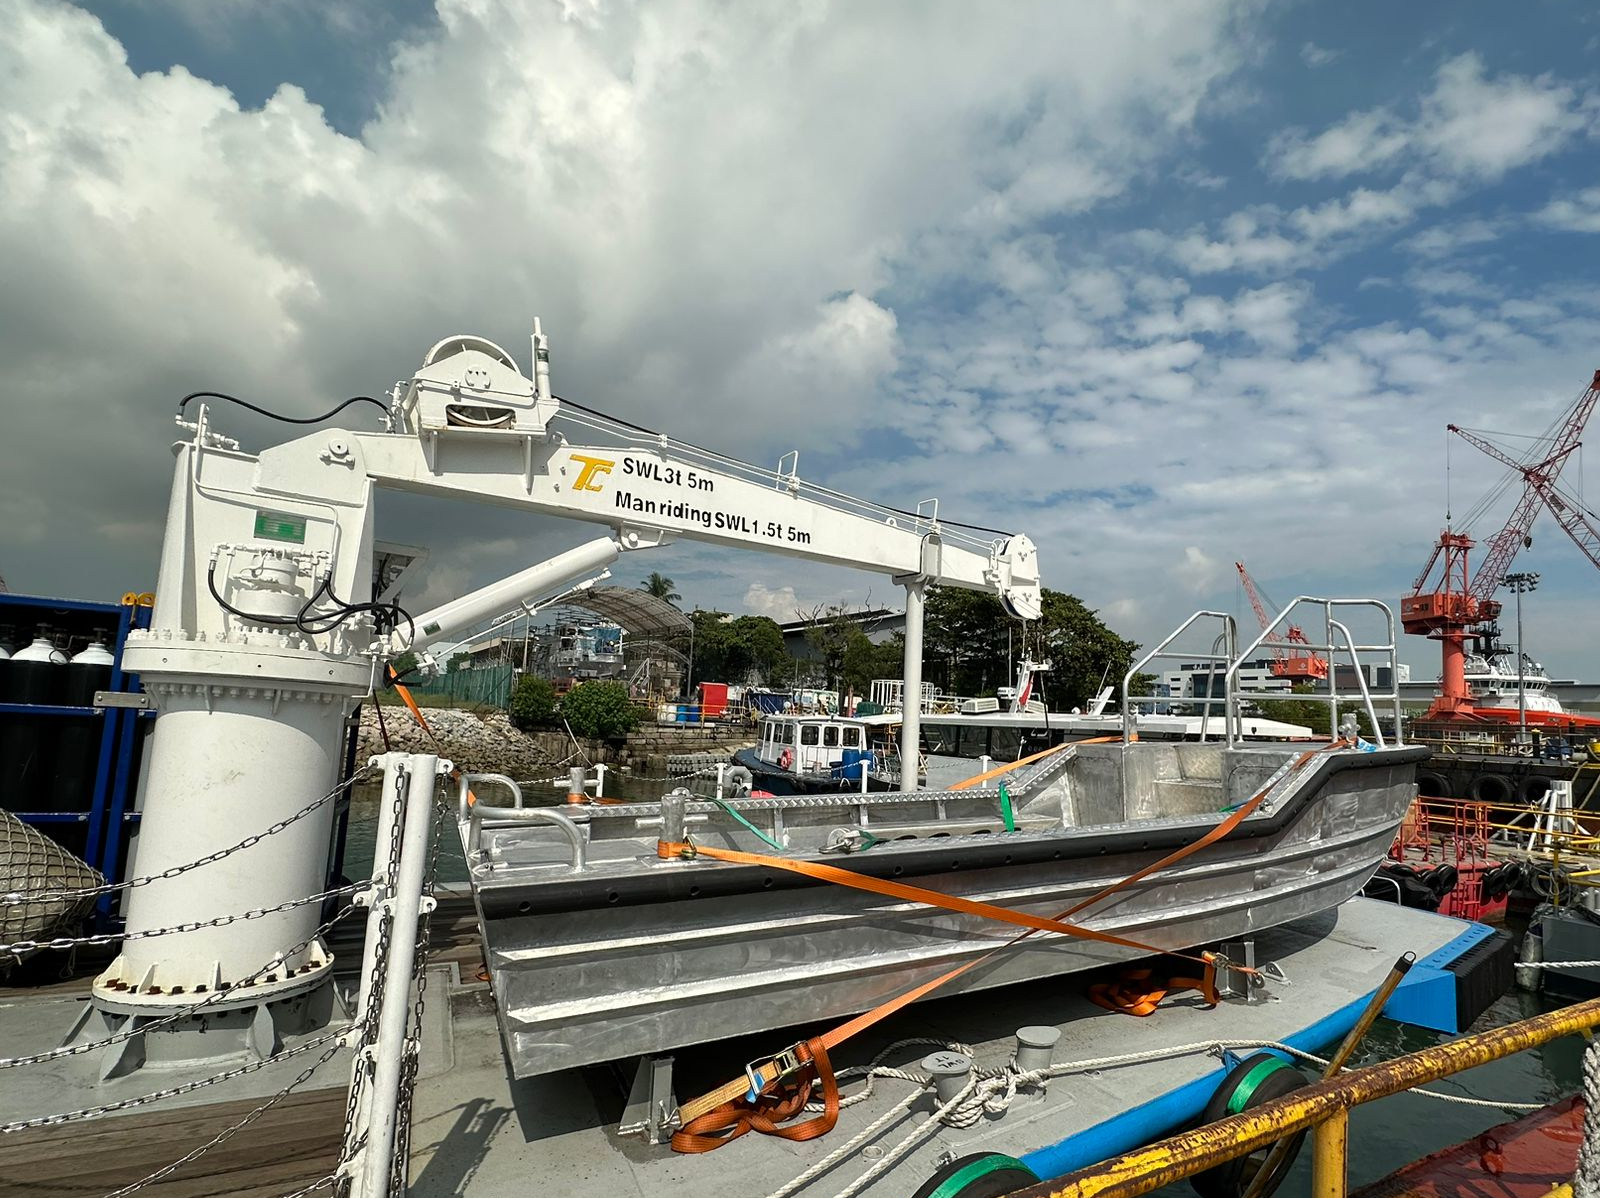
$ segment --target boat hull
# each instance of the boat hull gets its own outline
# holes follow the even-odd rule
[[[860,792],[859,778],[835,777],[831,775],[804,775],[780,769],[763,760],[750,748],[737,750],[733,755],[733,763],[749,770],[752,776],[753,788],[774,795],[837,794]],[[884,792],[894,788],[888,780],[868,772],[868,792]]]
[[[485,831],[489,870],[474,866],[474,882],[509,1062],[519,1077],[748,1033],[826,1021],[867,1009],[960,964],[994,953],[939,994],[978,990],[1125,961],[1141,953],[1116,945],[1042,933],[1013,946],[1015,926],[818,882],[770,867],[659,860],[640,854],[654,839],[624,825],[659,821],[660,804],[638,804],[635,811],[597,808],[587,814],[591,860],[583,873],[555,872],[560,855],[545,829]],[[1221,779],[1194,781],[1110,758],[1121,746],[1104,745],[1020,801],[1017,832],[1002,834],[995,791],[929,792],[914,796],[754,800],[739,807],[746,817],[772,819],[779,835],[803,846],[830,823],[904,834],[851,857],[804,855],[978,901],[1051,917],[1197,839],[1220,818],[1208,785],[1222,792]],[[1335,906],[1357,893],[1385,853],[1415,793],[1412,776],[1426,749],[1391,749],[1374,754],[1337,753],[1278,783],[1267,803],[1228,836],[1189,855],[1175,867],[1128,886],[1081,917],[1083,924],[1168,951],[1234,939]],[[1265,782],[1282,761],[1230,750],[1215,772],[1248,789]],[[710,804],[693,804],[689,832],[702,842],[749,847]],[[1131,821],[1096,822],[1093,808],[1116,801],[1116,787]],[[1147,811],[1187,805],[1196,812],[1150,816]],[[1103,775],[1122,765],[1114,788]]]

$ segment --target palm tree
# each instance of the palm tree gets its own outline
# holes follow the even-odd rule
[[[681,599],[681,595],[674,589],[674,581],[658,572],[652,572],[649,576],[641,581],[640,588],[651,596],[669,603],[673,603]]]

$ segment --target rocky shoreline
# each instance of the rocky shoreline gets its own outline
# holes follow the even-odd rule
[[[377,710],[369,704],[362,707],[358,751],[358,761],[385,751],[385,730],[390,750],[408,752],[441,752],[463,771],[503,773],[517,780],[549,778],[572,765],[603,763],[640,776],[666,777],[666,757],[676,754],[728,750],[753,742],[753,735],[745,728],[646,725],[616,742],[573,737],[563,728],[525,732],[514,727],[505,712],[476,713],[452,708],[424,708],[423,713],[434,735],[430,737],[406,708],[384,704],[381,730]]]

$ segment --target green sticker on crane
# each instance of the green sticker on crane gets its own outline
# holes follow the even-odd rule
[[[306,517],[282,512],[266,510],[258,510],[255,517],[254,534],[255,538],[302,544],[306,542]]]

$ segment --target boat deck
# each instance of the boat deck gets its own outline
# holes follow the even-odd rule
[[[839,1146],[906,1096],[906,1083],[880,1079],[871,1098],[846,1110],[833,1134],[799,1145],[752,1134],[705,1156],[684,1156],[616,1133],[632,1071],[591,1067],[512,1082],[501,1054],[489,995],[459,994],[452,1013],[455,1067],[418,1087],[412,1194],[418,1198],[461,1194],[469,1177],[473,1195],[584,1192],[669,1198],[708,1192],[767,1195]],[[1009,1059],[1017,1027],[1051,1024],[1062,1031],[1056,1062],[1141,1053],[1218,1040],[1278,1040],[1312,1051],[1342,1036],[1402,951],[1413,951],[1422,962],[1390,1007],[1412,1020],[1454,1019],[1454,988],[1448,988],[1450,1011],[1422,994],[1442,964],[1490,934],[1479,925],[1358,898],[1333,911],[1259,934],[1256,958],[1278,962],[1291,981],[1258,1006],[1230,1001],[1208,1012],[1194,995],[1177,997],[1149,1020],[1113,1014],[1086,1001],[1082,978],[1059,978],[917,1005],[837,1053],[836,1066],[863,1063],[896,1041],[917,1037],[972,1045],[980,1068]],[[1149,1063],[1089,1071],[1054,1080],[1045,1093],[1020,1092],[1008,1113],[965,1130],[942,1128],[877,1180],[867,1194],[902,1195],[914,1192],[942,1160],[980,1150],[1023,1156],[1042,1175],[1058,1174],[1149,1140],[1197,1113],[1225,1068],[1217,1056],[1197,1051]],[[756,1035],[683,1052],[677,1063],[677,1098],[686,1099],[740,1074],[744,1065],[818,1029]],[[815,1185],[815,1194],[834,1194],[927,1118],[932,1095]],[[931,1045],[905,1046],[885,1063],[914,1069]]]
[[[432,969],[413,1137],[413,1196],[603,1193],[660,1198],[712,1191],[766,1195],[835,1148],[905,1096],[907,1083],[881,1079],[872,1098],[846,1110],[832,1135],[797,1145],[753,1135],[706,1156],[683,1156],[617,1133],[633,1065],[589,1067],[513,1082],[505,1064],[489,986],[477,980],[476,944],[462,930]],[[1480,926],[1359,898],[1334,911],[1260,934],[1256,956],[1279,963],[1290,980],[1259,1006],[1234,1001],[1207,1012],[1192,995],[1179,997],[1150,1020],[1110,1014],[1082,998],[1084,978],[1060,978],[918,1005],[841,1050],[838,1066],[864,1062],[895,1041],[915,1037],[971,1044],[980,1068],[1009,1058],[1016,1027],[1045,1024],[1062,1028],[1058,1063],[1228,1039],[1284,1040],[1312,1051],[1340,1035],[1401,952],[1410,950],[1424,960],[1389,1008],[1408,1019],[1448,1027],[1456,999],[1434,968],[1489,933]],[[1225,1067],[1217,1056],[1197,1051],[1151,1063],[1084,1072],[1054,1080],[1044,1093],[1021,1092],[1007,1114],[962,1131],[941,1128],[872,1186],[868,1194],[902,1195],[914,1191],[943,1154],[988,1150],[1026,1156],[1041,1174],[1058,1173],[1148,1139],[1196,1113]],[[0,1195],[98,1196],[143,1176],[237,1120],[307,1064],[303,1057],[137,1112],[0,1136]],[[337,1158],[348,1063],[342,1054],[315,1076],[333,1087],[299,1091],[192,1164],[140,1192],[163,1198],[278,1196],[325,1175]],[[9,1120],[125,1097],[185,1081],[176,1071],[149,1069],[97,1088],[84,1057],[11,1071],[0,1091],[0,1115]],[[84,995],[55,989],[33,994],[0,993],[0,1039],[9,1054],[47,1046]],[[744,1063],[818,1029],[762,1034],[683,1052],[678,1062],[677,1095],[686,1099],[740,1072]],[[809,1191],[832,1195],[869,1165],[876,1149],[893,1144],[926,1120],[932,1098],[924,1097],[860,1156],[847,1160]],[[913,1068],[930,1045],[900,1049],[888,1062]]]

